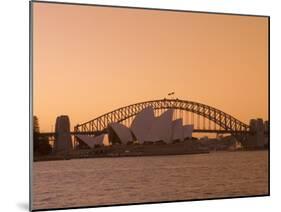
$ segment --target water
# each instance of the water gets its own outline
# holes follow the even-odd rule
[[[207,154],[145,157],[106,158],[92,159],[83,159],[60,161],[39,162],[33,163],[33,205],[34,209],[88,206],[129,203],[150,202],[195,199],[209,198],[230,196],[259,195],[268,193],[268,155],[267,151],[252,151],[248,152],[219,152]]]

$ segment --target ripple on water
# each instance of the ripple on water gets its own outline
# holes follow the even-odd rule
[[[211,198],[228,196],[263,195],[268,194],[268,156],[267,151],[252,151],[250,152],[225,152],[197,155],[189,155],[146,157],[106,158],[42,162],[33,164],[33,205],[34,209],[86,206],[145,202],[166,201]]]

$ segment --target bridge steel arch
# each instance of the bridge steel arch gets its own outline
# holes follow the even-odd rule
[[[200,103],[191,101],[176,99],[162,99],[158,100],[155,100],[137,103],[123,107],[117,109],[102,115],[85,123],[76,125],[74,129],[75,132],[82,132],[92,134],[90,133],[106,131],[108,124],[115,122],[121,122],[131,117],[135,116],[142,110],[147,107],[151,106],[154,110],[163,109],[175,109],[179,110],[186,111],[196,114],[208,119],[221,127],[226,132],[230,133],[240,140],[241,140],[241,135],[245,135],[246,132],[249,132],[249,125],[242,122],[230,115],[218,109],[205,104]]]

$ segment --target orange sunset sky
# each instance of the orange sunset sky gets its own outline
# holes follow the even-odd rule
[[[77,124],[85,122],[105,113],[133,103],[167,97],[167,93],[174,91],[177,98],[199,102],[215,107],[247,123],[249,119],[259,117],[268,120],[268,19],[264,17],[258,17],[208,14],[184,12],[173,12],[136,9],[83,6],[43,3],[35,2],[33,6],[33,31],[34,115],[38,116],[41,131],[51,131],[55,123],[56,116],[64,114],[69,115],[72,127]]]

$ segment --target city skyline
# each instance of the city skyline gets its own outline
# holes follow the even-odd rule
[[[35,3],[34,8],[34,114],[39,118],[41,131],[50,131],[55,122],[56,117],[63,114],[70,115],[72,128],[75,124],[84,122],[120,107],[144,101],[165,98],[169,92],[174,91],[178,98],[207,104],[215,107],[232,115],[248,124],[249,119],[260,117],[267,121],[268,117],[268,23],[266,18],[181,12],[169,12],[120,8],[90,7],[67,5],[56,5]]]

